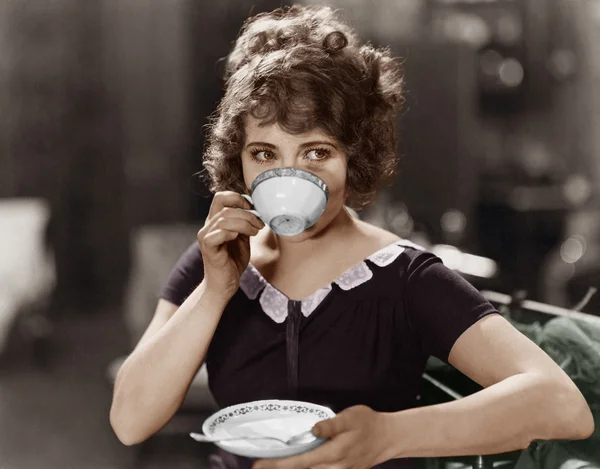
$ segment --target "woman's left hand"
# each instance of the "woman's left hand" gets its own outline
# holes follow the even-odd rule
[[[344,410],[331,419],[321,421],[313,426],[313,432],[316,436],[329,439],[325,443],[313,450],[299,455],[280,459],[257,460],[251,469],[367,469],[391,459],[393,449],[392,445],[393,437],[390,430],[390,414],[377,412],[366,406],[358,405]]]

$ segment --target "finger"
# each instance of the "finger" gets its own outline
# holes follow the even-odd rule
[[[345,415],[339,414],[332,418],[324,420],[318,422],[312,427],[312,431],[314,435],[322,438],[331,438],[347,430]]]
[[[233,231],[218,229],[212,231],[205,236],[202,241],[202,249],[205,251],[215,250],[220,247],[223,243],[234,240],[238,237],[239,233]]]
[[[215,220],[211,223],[211,228],[208,230],[209,232],[215,229],[223,229],[238,232],[250,236],[254,236],[262,229],[252,224],[251,221],[245,218],[229,216],[227,217],[220,217]]]
[[[329,466],[340,461],[342,456],[339,446],[335,441],[329,440],[314,450],[295,456],[280,459],[258,460],[253,464],[252,469],[306,469],[318,465],[324,465]]]
[[[239,193],[232,191],[222,191],[216,193],[214,197],[210,207],[208,216],[209,218],[214,216],[224,208],[227,207],[236,207],[248,209],[252,209],[252,207],[248,201],[242,197]]]
[[[217,214],[214,218],[225,217],[232,217],[244,219],[249,221],[253,225],[257,227],[258,229],[262,229],[265,225],[263,221],[254,214],[238,208],[226,207],[219,212]]]

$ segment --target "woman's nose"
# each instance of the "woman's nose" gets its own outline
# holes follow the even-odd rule
[[[283,168],[283,167],[290,168],[296,168],[300,165],[299,164],[298,160],[294,157],[290,156],[291,157],[284,157],[278,160],[278,167]]]

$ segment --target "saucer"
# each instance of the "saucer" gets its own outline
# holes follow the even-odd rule
[[[308,402],[288,400],[259,400],[236,405],[225,408],[215,413],[205,420],[202,430],[205,435],[213,437],[248,436],[270,436],[286,439],[298,434],[309,430],[319,421],[335,417],[335,413],[329,408]],[[303,453],[316,448],[324,443],[325,439],[314,437],[314,439],[293,445],[289,445],[275,440],[239,440],[216,442],[216,446],[230,453],[250,458],[261,459],[287,457]]]

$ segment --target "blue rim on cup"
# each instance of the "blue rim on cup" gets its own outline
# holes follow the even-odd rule
[[[252,183],[250,191],[252,193],[258,184],[266,180],[274,177],[291,176],[302,178],[313,183],[323,190],[325,194],[326,201],[328,201],[329,192],[326,183],[310,172],[294,168],[273,168],[275,169],[268,170],[258,175]]]

